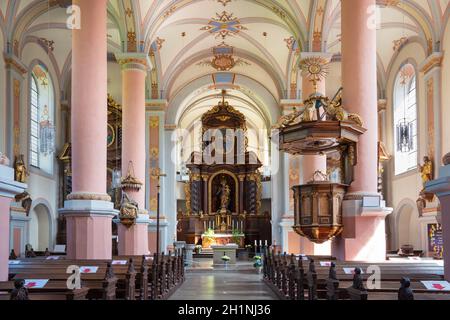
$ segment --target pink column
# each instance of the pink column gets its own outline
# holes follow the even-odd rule
[[[64,207],[60,212],[66,217],[67,227],[67,254],[70,259],[110,259],[112,254],[112,218],[115,213],[110,198],[106,193],[106,171],[107,105],[107,0],[73,0],[73,5],[79,6],[81,14],[81,24],[80,29],[74,29],[72,35],[72,120],[71,124],[72,150],[72,169],[73,173],[72,188],[73,192],[68,197]]]
[[[376,59],[376,26],[371,24],[374,20],[376,0],[344,0],[340,3],[342,7],[342,58],[343,104],[345,109],[362,117],[367,132],[361,136],[358,145],[358,163],[355,169],[355,179],[350,188],[343,205],[343,215],[344,233],[333,242],[333,255],[342,260],[358,261],[362,260],[375,262],[385,260],[386,252],[385,217],[392,211],[383,207],[367,209],[362,206],[362,200],[364,196],[370,196],[379,197],[377,186],[378,156],[377,78]]]
[[[10,237],[10,208],[11,198],[0,197],[0,281],[8,281],[8,268]]]
[[[28,187],[24,184],[20,183],[14,181],[14,170],[11,168],[0,163],[0,281],[8,281],[8,264],[10,249],[10,204],[15,195],[22,193]]]
[[[139,255],[148,254],[148,215],[145,209],[145,196],[146,192],[145,185],[146,162],[145,101],[145,81],[147,70],[150,65],[150,62],[147,55],[138,53],[131,53],[129,54],[117,55],[118,62],[122,65],[122,143],[122,176],[126,176],[129,167],[129,163],[132,162],[134,171],[134,175],[139,181],[143,183],[142,188],[136,192],[126,192],[130,197],[138,203],[141,214],[136,224],[129,228],[119,223],[118,230],[119,243],[118,247],[119,255]]]
[[[375,8],[376,0],[342,0],[341,4],[342,8],[342,62],[343,104],[348,112],[356,113],[362,117],[367,132],[361,137],[358,146],[358,163],[355,169],[355,180],[351,186],[350,192],[377,195],[378,153],[377,81],[376,52],[377,47],[376,40],[376,27],[369,25],[374,12],[371,7]]]
[[[73,29],[72,38],[72,111],[71,115],[72,121],[71,127],[72,135],[72,168],[73,172],[72,187],[73,192],[72,199],[79,193],[97,193],[101,199],[105,199],[106,185],[106,167],[107,147],[105,142],[107,138],[107,13],[106,5],[107,0],[74,0],[72,5],[79,5],[81,12],[81,29]]]

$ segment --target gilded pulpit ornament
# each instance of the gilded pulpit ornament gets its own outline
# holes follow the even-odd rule
[[[142,188],[142,184],[134,175],[134,169],[132,161],[130,161],[128,166],[127,175],[126,177],[122,179],[121,185],[122,191],[122,196],[120,208],[119,218],[122,224],[127,227],[131,227],[135,224],[138,217],[139,211],[139,207],[137,202],[130,198],[127,192],[137,192]]]
[[[317,92],[317,85],[320,81],[324,80],[328,73],[328,60],[322,57],[309,57],[304,59],[300,63],[300,67],[304,76],[305,76],[312,82],[314,87],[314,91]]]
[[[143,184],[134,176],[134,169],[132,161],[130,161],[129,164],[128,168],[127,175],[126,177],[122,179],[121,185],[123,190],[139,191],[141,188]]]
[[[280,150],[295,155],[325,155],[339,152],[343,178],[341,183],[331,182],[326,174],[321,172],[316,172],[310,182],[304,185],[293,187],[294,193],[294,202],[295,222],[293,228],[297,233],[315,243],[323,243],[339,235],[343,229],[342,204],[348,187],[353,181],[353,169],[357,162],[357,144],[359,137],[367,130],[362,127],[363,121],[358,115],[347,112],[342,105],[342,89],[340,89],[332,100],[316,92],[304,101],[304,108],[297,110],[290,114],[281,118],[278,124],[280,143]],[[315,86],[326,74],[321,66],[323,61],[310,57],[303,66]]]

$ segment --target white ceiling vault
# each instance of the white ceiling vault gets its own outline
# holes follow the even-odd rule
[[[226,88],[237,102],[256,109],[264,123],[275,123],[280,99],[297,98],[299,87],[298,59],[300,51],[325,51],[335,54],[335,59],[339,61],[340,47],[340,0],[108,0],[108,42],[110,52],[127,51],[142,51],[150,54],[155,66],[149,84],[152,98],[165,98],[175,107],[169,111],[168,118],[174,123],[183,119],[185,110],[201,110],[195,104],[208,105],[208,96],[215,104],[220,89]],[[71,60],[71,35],[64,25],[67,18],[66,8],[71,0],[0,0],[0,28],[5,40],[4,46],[9,53],[21,58],[29,43],[37,43],[49,56],[63,91],[70,76]],[[405,43],[418,43],[427,55],[440,50],[440,42],[450,13],[449,0],[377,0],[381,15],[378,33],[378,62],[379,82],[382,86],[392,63]]]

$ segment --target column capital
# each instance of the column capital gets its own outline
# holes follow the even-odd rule
[[[419,66],[419,70],[425,74],[425,75],[436,68],[440,68],[442,65],[442,63],[444,56],[442,52],[434,52],[426,58],[424,62],[422,62]]]
[[[332,53],[322,52],[301,52],[300,55],[300,65],[304,60],[314,58],[320,58],[324,60],[324,64],[326,64],[330,63],[333,57],[333,55]]]
[[[4,54],[4,59],[5,67],[11,69],[15,70],[17,72],[21,75],[23,76],[24,75],[28,72],[27,66],[20,61],[15,55],[11,54]]]
[[[122,70],[139,70],[145,72],[153,67],[150,59],[148,54],[142,53],[116,53],[115,56],[118,63],[122,66]]]
[[[166,111],[166,110],[168,106],[168,101],[165,99],[147,99],[145,103],[146,109],[146,111]]]

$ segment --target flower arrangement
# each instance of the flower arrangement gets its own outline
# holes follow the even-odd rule
[[[225,253],[224,256],[222,256],[221,260],[225,262],[226,263],[230,261],[231,260],[230,257],[228,257]]]
[[[262,267],[262,257],[260,256],[255,256],[254,258],[255,262],[254,263],[254,267],[257,268],[257,269]]]

